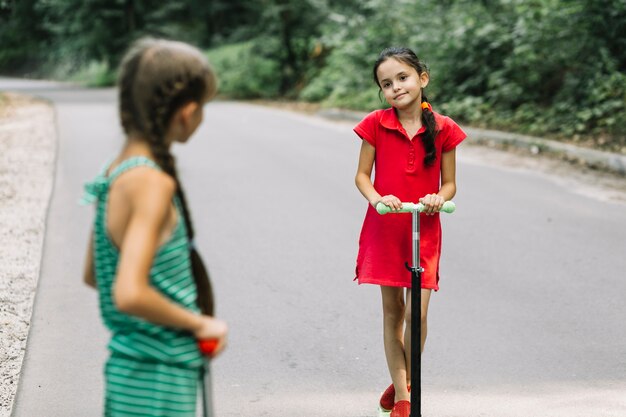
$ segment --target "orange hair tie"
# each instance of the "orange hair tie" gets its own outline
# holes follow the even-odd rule
[[[431,104],[427,102],[422,102],[421,104],[421,108],[424,110],[428,109],[431,113],[433,111],[432,108]]]

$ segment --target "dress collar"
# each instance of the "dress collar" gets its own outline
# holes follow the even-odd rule
[[[387,129],[396,130],[406,135],[406,133],[399,120],[396,113],[395,108],[391,107],[383,110],[382,115],[380,119],[380,124]],[[417,131],[416,135],[421,133],[425,131],[425,127],[423,126]]]

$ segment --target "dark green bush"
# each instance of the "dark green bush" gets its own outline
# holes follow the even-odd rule
[[[272,49],[271,40],[267,40],[262,48],[252,41],[230,45],[225,45],[207,52],[208,58],[218,74],[220,94],[233,98],[275,98],[279,96],[280,79],[277,75],[280,69],[276,61],[265,56],[265,48]]]
[[[105,87],[114,85],[116,81],[116,70],[109,67],[108,63],[104,62],[91,61],[91,62],[79,68],[70,74],[69,79],[88,87]]]
[[[393,8],[385,7],[385,0],[371,0],[361,7],[359,14],[345,14],[333,30],[326,29],[321,41],[330,51],[324,69],[300,92],[301,99],[320,102],[327,106],[343,106],[368,110],[383,106],[376,96],[377,89],[371,78],[371,67],[379,51],[385,47],[401,45],[410,47],[431,67],[431,84],[425,91],[435,108],[464,122],[476,125],[570,139],[591,138],[599,145],[621,150],[626,139],[626,54],[623,47],[626,36],[626,3],[622,0],[537,0],[443,1],[434,3],[426,0],[396,2]]]
[[[144,35],[174,38],[212,49],[207,53],[219,73],[222,94],[235,98],[293,98],[335,106],[366,110],[383,107],[370,70],[379,52],[387,46],[409,46],[431,69],[431,83],[425,92],[435,108],[460,121],[476,125],[591,142],[609,149],[626,148],[626,0],[400,0],[344,0],[336,3],[329,0],[225,0],[176,2],[138,1],[23,0],[0,2],[0,71],[7,73],[51,74],[97,85],[110,84],[120,55],[131,40]]]

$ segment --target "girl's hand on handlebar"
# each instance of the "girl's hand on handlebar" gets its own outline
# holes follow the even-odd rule
[[[432,215],[440,211],[445,201],[443,197],[437,194],[427,194],[427,195],[419,199],[419,202],[423,204],[425,208],[422,212],[423,214]]]
[[[212,359],[217,356],[226,348],[228,329],[227,324],[222,320],[211,317],[209,316],[203,315],[200,317],[201,321],[201,325],[194,333],[195,338],[199,340],[205,340],[212,339],[217,341],[217,345],[211,355]]]
[[[387,196],[383,196],[379,202],[381,202],[387,206],[394,210],[398,210],[402,208],[402,203],[400,199],[393,195],[385,195]],[[377,203],[373,205],[376,206]]]

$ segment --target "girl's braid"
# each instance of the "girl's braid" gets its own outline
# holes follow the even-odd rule
[[[214,315],[214,302],[209,275],[193,243],[195,233],[184,191],[179,179],[174,158],[164,140],[169,122],[173,113],[177,108],[175,101],[182,91],[189,87],[191,77],[186,73],[155,88],[147,113],[148,118],[145,123],[150,147],[159,166],[175,180],[177,196],[180,202],[187,231],[190,242],[190,256],[194,278],[198,292],[197,303],[203,313],[209,315]]]
[[[435,139],[438,133],[438,129],[434,114],[429,108],[424,108],[422,112],[422,123],[426,129],[425,133],[422,137],[422,141],[425,149],[424,165],[432,165],[436,159],[436,154]],[[422,92],[422,102],[428,102],[427,98]]]

